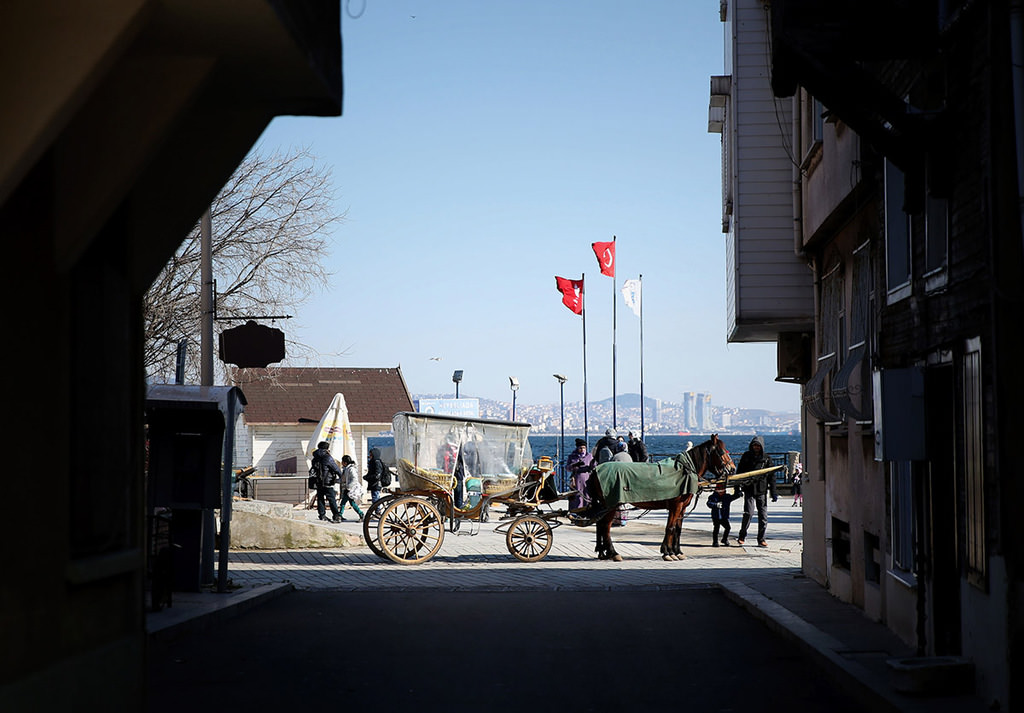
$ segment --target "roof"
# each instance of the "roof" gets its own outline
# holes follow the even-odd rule
[[[229,376],[233,385],[238,386],[245,395],[245,420],[247,424],[294,424],[302,422],[319,422],[337,392],[344,395],[351,423],[390,424],[395,413],[414,410],[412,399],[399,368],[270,367],[265,368],[231,369]]]

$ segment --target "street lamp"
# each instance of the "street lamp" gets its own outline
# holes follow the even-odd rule
[[[512,416],[511,420],[515,422],[516,406],[516,393],[519,388],[519,382],[517,377],[512,376],[508,378],[510,382],[510,387],[512,391]]]
[[[455,384],[455,398],[458,399],[459,397],[459,385],[463,378],[463,370],[456,370],[453,374],[452,379]]]
[[[564,385],[568,378],[563,375],[559,374],[552,375],[558,380],[560,387],[560,411],[561,431],[558,462],[561,470],[561,490],[565,490],[566,487],[564,469]]]

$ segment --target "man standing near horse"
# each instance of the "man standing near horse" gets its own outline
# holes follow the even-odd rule
[[[744,544],[750,522],[756,509],[758,519],[757,542],[759,547],[768,547],[765,538],[767,522],[767,496],[770,492],[772,502],[778,501],[774,472],[769,472],[751,478],[741,486],[744,499],[744,507],[741,525],[737,541],[740,546]],[[735,475],[740,476],[744,473],[773,467],[772,459],[765,453],[763,436],[755,436],[751,441],[747,451],[742,456]]]

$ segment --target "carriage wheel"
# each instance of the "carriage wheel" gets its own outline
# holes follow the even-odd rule
[[[512,523],[506,534],[506,544],[510,553],[520,561],[529,562],[535,562],[544,558],[549,552],[553,543],[552,527],[542,518],[534,515],[527,515],[518,518]]]
[[[364,540],[373,553],[379,557],[387,559],[387,557],[380,545],[378,526],[379,521],[387,505],[394,501],[398,497],[393,495],[390,495],[380,498],[367,509],[364,515],[362,526]]]
[[[407,565],[423,563],[433,557],[440,548],[444,537],[444,524],[438,509],[425,499],[409,496],[397,498],[386,505],[378,523],[378,543],[385,556],[399,564]]]

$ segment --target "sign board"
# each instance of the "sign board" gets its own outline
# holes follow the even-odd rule
[[[430,414],[452,416],[466,418],[480,418],[479,399],[475,398],[452,399],[419,399],[416,403],[417,412]]]

